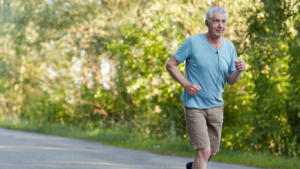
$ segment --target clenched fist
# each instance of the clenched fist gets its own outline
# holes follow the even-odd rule
[[[233,61],[235,62],[235,66],[236,70],[239,70],[237,71],[241,72],[246,69],[245,61],[242,59],[238,61]]]
[[[194,96],[201,90],[203,89],[198,85],[190,83],[189,83],[185,89],[186,89],[188,93],[192,96]]]

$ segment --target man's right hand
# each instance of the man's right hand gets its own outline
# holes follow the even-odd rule
[[[173,78],[183,86],[188,92],[191,96],[195,96],[202,88],[199,86],[195,84],[193,84],[186,80],[182,74],[181,73],[177,66],[181,63],[173,56],[167,61],[166,68]]]
[[[185,88],[187,91],[191,96],[195,96],[198,92],[202,90],[202,88],[198,85],[190,83],[188,83]]]

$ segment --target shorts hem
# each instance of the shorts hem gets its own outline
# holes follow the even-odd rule
[[[211,149],[211,153],[212,152],[216,153],[219,152],[219,149]]]
[[[191,145],[191,148],[194,149],[203,149],[211,146],[209,145]]]

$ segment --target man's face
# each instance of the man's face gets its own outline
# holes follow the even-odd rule
[[[227,20],[226,14],[223,14],[213,13],[213,17],[210,20],[209,26],[209,30],[211,33],[213,37],[221,37],[226,28],[226,24]]]

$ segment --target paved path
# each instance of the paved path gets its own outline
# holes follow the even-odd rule
[[[54,136],[50,136],[41,134],[19,131],[4,129],[0,129],[0,169],[72,169],[150,169],[185,169],[185,163],[194,160],[191,158],[161,155],[149,152],[115,147],[104,145],[100,143]],[[210,162],[207,169],[255,169],[253,168],[214,162]]]

